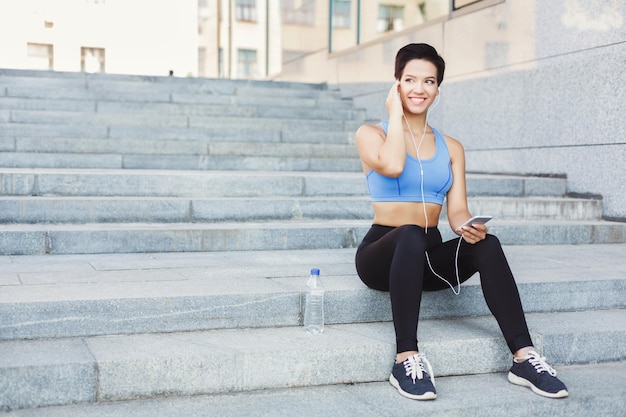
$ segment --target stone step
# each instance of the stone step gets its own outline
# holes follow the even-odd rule
[[[296,196],[367,196],[367,186],[362,172],[281,172],[259,171],[252,175],[246,171],[196,171],[77,169],[36,169],[0,168],[0,195],[27,196],[131,196],[154,197],[191,197],[196,198],[219,197]],[[468,196],[529,197],[560,197],[566,194],[566,179],[560,178],[467,174]]]
[[[354,109],[349,101],[312,98],[295,98],[287,97],[283,100],[278,101],[272,96],[262,96],[244,97],[221,95],[201,95],[189,93],[185,94],[173,94],[169,102],[154,101],[138,102],[91,99],[28,98],[16,97],[0,97],[0,110],[68,111],[72,112],[79,111],[89,113],[146,113],[156,115],[198,115],[219,116],[238,115],[244,117],[281,117],[326,118],[337,119],[342,117],[351,119],[355,114],[362,118],[362,112]]]
[[[357,128],[356,124],[348,130],[332,131],[285,129],[271,127],[230,125],[210,126],[200,128],[192,127],[109,126],[81,125],[4,123],[0,122],[0,150],[11,151],[19,151],[22,141],[49,139],[55,139],[66,140],[70,139],[89,140],[103,139],[112,140],[114,144],[116,139],[127,140],[141,140],[148,141],[155,146],[159,146],[163,140],[175,140],[185,147],[185,141],[193,140],[205,143],[214,141],[219,142],[274,143],[353,144],[354,132]]]
[[[372,220],[300,220],[271,222],[163,223],[35,224],[0,224],[0,255],[19,255],[113,253],[193,252],[310,249],[354,248],[369,229]],[[495,220],[490,223],[490,232],[498,236],[503,244],[521,245],[626,243],[626,223],[613,222],[601,220]],[[456,237],[445,224],[441,224],[442,235],[447,239]]]
[[[252,221],[310,219],[365,219],[372,218],[371,201],[366,197],[271,197],[215,198],[193,199],[188,198],[130,197],[0,197],[0,223],[112,223],[135,222],[156,223],[246,221]],[[580,207],[572,207],[570,210],[579,211]]]
[[[570,397],[563,400],[549,400],[538,397],[529,390],[507,383],[506,373],[497,373],[436,378],[438,397],[436,401],[404,401],[387,382],[327,385],[301,388],[287,388],[238,393],[186,396],[117,402],[83,403],[76,405],[18,410],[6,413],[6,417],[168,417],[172,416],[201,417],[209,416],[234,417],[246,416],[250,417],[283,416],[319,417],[324,416],[378,417],[425,416],[438,417],[461,416],[493,416],[514,415],[520,417],[555,417],[555,412],[571,417],[621,417],[626,407],[626,362],[611,362],[597,364],[558,366],[558,376],[567,382]]]
[[[110,91],[117,93],[123,93],[132,90],[179,92],[213,95],[236,95],[239,88],[246,94],[265,95],[279,94],[285,96],[292,94],[299,97],[314,96],[341,97],[338,90],[329,89],[327,85],[322,83],[307,83],[276,81],[215,79],[205,78],[185,78],[150,76],[130,76],[109,74],[65,73],[58,72],[16,73],[8,74],[5,69],[0,69],[0,86],[6,89],[3,94],[11,97],[10,88],[23,88],[30,87],[34,98],[55,90],[86,90],[103,93]]]
[[[152,84],[142,83],[116,85],[108,81],[99,86],[70,84],[65,86],[57,86],[46,80],[41,87],[36,86],[28,80],[28,84],[16,85],[3,85],[0,80],[0,99],[4,98],[26,100],[26,99],[67,100],[109,101],[121,103],[170,103],[193,104],[218,104],[222,103],[249,104],[259,105],[272,97],[280,98],[279,106],[298,105],[327,105],[342,108],[350,107],[350,101],[340,97],[337,91],[318,89],[297,89],[279,86],[267,89],[252,87],[242,89],[227,84],[213,83],[187,88],[179,86],[161,88]],[[245,96],[254,97],[248,101]]]
[[[207,116],[270,117],[297,117],[308,119],[316,117],[338,119],[342,117],[363,119],[365,112],[361,109],[355,109],[350,101],[336,97],[330,93],[325,92],[315,93],[307,93],[286,91],[278,101],[275,94],[264,96],[251,92],[255,96],[205,94],[201,92],[170,92],[141,89],[131,92],[73,90],[31,91],[31,87],[21,87],[19,92],[8,87],[5,96],[0,95],[0,110],[18,115],[20,111],[70,112],[75,111],[104,114],[122,113],[127,112],[160,115],[175,115],[179,114]]]
[[[366,195],[367,189],[362,173],[286,172],[257,172],[252,175],[245,171],[208,171],[204,172],[190,171],[139,170],[51,169],[6,169],[0,169],[0,193],[4,195],[30,195],[117,196],[169,196],[202,198],[209,197],[298,196],[341,196]],[[522,191],[524,179],[520,177],[519,182],[511,181],[511,185],[523,184],[510,192]],[[506,181],[503,185],[510,185]]]
[[[183,128],[219,128],[223,126],[233,126],[251,128],[303,131],[311,130],[320,131],[349,131],[347,127],[362,123],[363,119],[357,112],[338,110],[329,111],[323,110],[318,111],[310,110],[302,112],[296,110],[290,113],[286,111],[282,113],[276,110],[269,109],[259,111],[267,116],[252,114],[205,115],[134,113],[123,112],[115,113],[102,113],[79,111],[51,111],[29,110],[9,110],[8,122],[12,124],[46,124],[112,126],[122,127],[127,126]],[[322,117],[330,117],[330,113],[339,116],[332,119],[322,119]],[[348,120],[352,125],[347,125]]]
[[[335,144],[332,139],[327,143],[259,142],[241,142],[229,141],[206,138],[202,140],[133,139],[69,138],[53,138],[32,137],[28,138],[16,138],[4,141],[4,146],[0,145],[0,151],[8,152],[2,156],[8,159],[9,153],[25,157],[28,153],[47,154],[78,154],[146,155],[173,156],[188,156],[192,155],[213,156],[297,157],[302,158],[349,158],[358,159],[358,153],[354,144]]]
[[[213,198],[155,197],[114,197],[0,196],[0,223],[109,223],[142,222],[147,223],[249,221],[266,221],[312,219],[373,219],[370,197],[366,196],[340,197],[257,197]],[[535,220],[543,219],[576,220],[600,219],[602,215],[601,200],[549,197],[474,197],[469,200],[470,211],[474,213],[488,213],[500,220],[514,219]],[[444,213],[440,221],[447,221]]]
[[[29,152],[8,152],[0,153],[0,166],[18,168],[74,168],[81,169],[86,168],[109,169],[172,170],[233,170],[262,171],[304,171],[327,172],[355,172],[361,170],[361,163],[353,157],[348,158],[319,156],[293,156],[219,155],[219,148],[216,154],[212,154],[210,149],[198,154],[176,155],[157,155],[148,153],[136,154],[43,153]],[[222,151],[228,152],[228,147],[223,147]],[[252,150],[244,150],[244,155]],[[209,144],[204,146],[213,149]]]
[[[60,339],[12,341],[0,342],[0,402],[6,408],[16,408],[143,399],[149,398],[243,392],[270,389],[386,381],[395,352],[395,340],[392,322],[380,323],[330,325],[319,335],[307,335],[301,327],[225,330],[160,334],[123,335]],[[623,309],[577,312],[528,314],[527,319],[536,347],[553,366],[621,361],[626,357],[626,322]],[[493,317],[468,317],[451,320],[422,320],[418,332],[421,350],[429,359],[438,377],[505,372],[510,366],[510,355]]]
[[[301,325],[303,292],[310,268],[320,268],[325,290],[325,320],[327,324],[341,324],[391,321],[389,294],[367,289],[356,275],[354,264],[355,249],[298,250],[197,253],[116,254],[0,257],[0,340],[7,340],[126,334],[195,331],[234,328],[263,328]],[[623,295],[626,288],[626,261],[623,256],[626,244],[607,245],[569,245],[503,246],[516,279],[525,311],[529,313],[577,311],[626,308]],[[481,292],[479,276],[474,276],[462,286],[458,297],[449,290],[424,293],[420,314],[423,320],[489,315]]]
[[[0,71],[0,96],[39,98],[104,98],[119,101],[170,101],[174,94],[190,94],[207,96],[214,95],[237,95],[305,98],[336,99],[340,97],[338,91],[328,90],[326,84],[313,84],[267,81],[227,80],[223,79],[186,79],[169,77],[117,76],[109,74],[87,74],[43,72],[37,73],[15,72],[9,73],[5,70]]]
[[[280,98],[280,101],[274,100],[274,105],[280,106],[290,103],[296,103],[302,106],[331,105],[352,106],[352,100],[342,98],[340,91],[336,89],[330,89],[324,84],[311,84],[269,81],[254,81],[215,79],[181,79],[157,77],[141,77],[137,79],[120,80],[109,75],[104,75],[98,79],[90,76],[73,79],[62,79],[51,77],[8,76],[0,74],[0,97],[24,101],[42,99],[51,99],[63,101],[80,100],[91,100],[129,103],[138,102],[203,104],[224,104],[237,102],[242,104],[267,103],[268,98]]]

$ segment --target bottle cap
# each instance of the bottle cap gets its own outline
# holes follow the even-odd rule
[[[311,269],[310,274],[313,275],[320,275],[320,270],[316,268],[312,268],[314,269]]]

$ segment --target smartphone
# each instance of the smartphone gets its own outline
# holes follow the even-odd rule
[[[470,226],[473,224],[479,223],[480,224],[484,224],[488,222],[488,221],[492,219],[492,216],[487,216],[482,215],[478,216],[475,216],[470,219],[457,228],[457,231],[466,226]]]

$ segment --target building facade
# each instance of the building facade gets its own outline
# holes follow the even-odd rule
[[[280,73],[282,60],[280,6],[280,0],[198,0],[198,73],[200,77],[240,79],[266,79]]]
[[[126,74],[167,75],[171,72],[177,75],[185,76],[197,74],[197,0],[155,1],[143,0],[21,0],[19,1],[0,1],[0,67],[9,68],[118,73]]]

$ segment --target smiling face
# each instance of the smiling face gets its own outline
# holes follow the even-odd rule
[[[405,112],[406,111],[417,114],[425,112],[433,103],[438,93],[437,73],[437,69],[435,65],[429,61],[421,59],[414,59],[408,61],[399,80],[400,81],[399,90]]]

